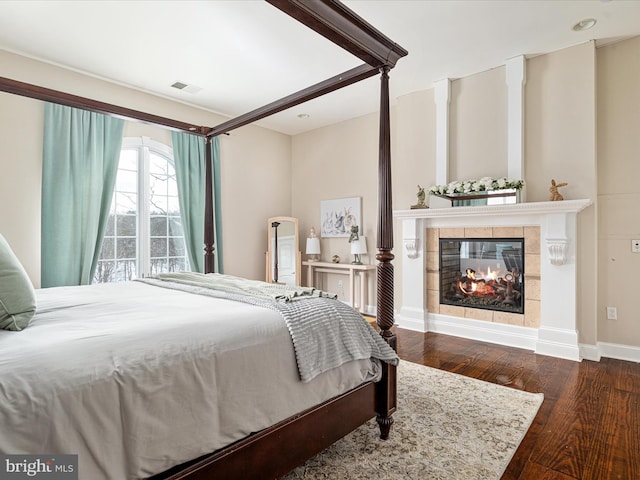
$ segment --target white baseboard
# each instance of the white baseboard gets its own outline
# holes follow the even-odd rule
[[[377,310],[376,305],[366,305],[364,311],[365,314],[368,315],[375,317],[377,316]]]
[[[399,329],[401,328],[422,333],[426,333],[424,326],[424,321],[414,320],[416,319],[398,318],[396,315],[395,322]]]
[[[582,359],[590,360],[599,362],[601,358],[601,354],[599,350],[597,345],[584,344],[580,344],[580,354]]]
[[[596,345],[582,344],[575,348],[572,338],[567,339],[566,332],[558,331],[556,336],[549,328],[545,333],[546,340],[539,339],[539,333],[538,329],[482,321],[436,314],[428,314],[428,326],[427,331],[455,336],[480,341],[529,350],[546,355],[577,361],[584,359],[598,362],[603,357],[640,363],[640,347],[600,342]],[[396,323],[399,328],[421,332],[425,332],[424,321],[408,315],[396,314]],[[576,349],[580,352],[575,353]]]
[[[538,339],[536,345],[535,352],[539,354],[576,361],[581,361],[580,349],[578,342],[578,335],[577,331],[573,330],[545,326],[541,326],[537,331],[537,335]]]
[[[537,330],[533,328],[510,325],[457,317],[453,317],[439,314],[429,314],[428,319],[428,331],[456,336],[470,339],[530,350],[535,350],[538,337]]]
[[[580,350],[583,358],[588,360],[599,361],[603,357],[640,363],[640,347],[617,344],[603,342],[599,342],[595,345],[588,345],[584,344],[580,345]]]
[[[403,307],[400,312],[395,314],[394,319],[399,328],[425,333],[427,330],[424,319],[425,312],[421,309]]]

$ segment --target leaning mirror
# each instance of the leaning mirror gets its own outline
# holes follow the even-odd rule
[[[295,286],[300,285],[301,267],[301,254],[299,247],[298,218],[284,217],[270,217],[267,222],[268,236],[268,248],[266,256],[266,281],[270,283],[277,283]]]

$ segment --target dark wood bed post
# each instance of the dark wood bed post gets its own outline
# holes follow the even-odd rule
[[[393,246],[393,230],[390,137],[389,82],[389,66],[382,66],[381,72],[380,117],[379,148],[378,183],[378,208],[377,251],[376,258],[379,262],[377,268],[377,317],[376,322],[380,329],[380,334],[395,351],[396,348],[396,335],[390,330],[394,323],[394,270],[391,261],[395,258],[392,252]],[[396,367],[383,363],[383,376],[384,388],[377,389],[376,400],[377,421],[380,427],[381,439],[387,439],[394,420],[392,416],[397,407],[396,396]]]
[[[204,273],[215,273],[215,247],[214,243],[215,235],[213,197],[213,169],[212,146],[212,137],[205,135],[205,160],[206,164],[205,169],[205,202],[204,235]]]

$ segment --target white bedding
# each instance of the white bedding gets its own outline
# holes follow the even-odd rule
[[[44,289],[37,291],[37,313],[27,329],[19,332],[0,331],[0,453],[36,454],[57,453],[79,454],[79,478],[92,480],[144,478],[221,447],[379,376],[379,363],[363,359],[324,373],[305,385],[299,379],[291,338],[281,316],[277,312],[248,304],[161,288],[138,282],[127,283]]]

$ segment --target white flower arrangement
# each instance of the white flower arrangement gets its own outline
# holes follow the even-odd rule
[[[440,185],[432,186],[429,190],[429,194],[434,195],[469,194],[483,192],[501,190],[521,190],[525,184],[524,180],[513,180],[503,177],[496,179],[489,177],[484,177],[478,180],[453,181],[446,185]]]

